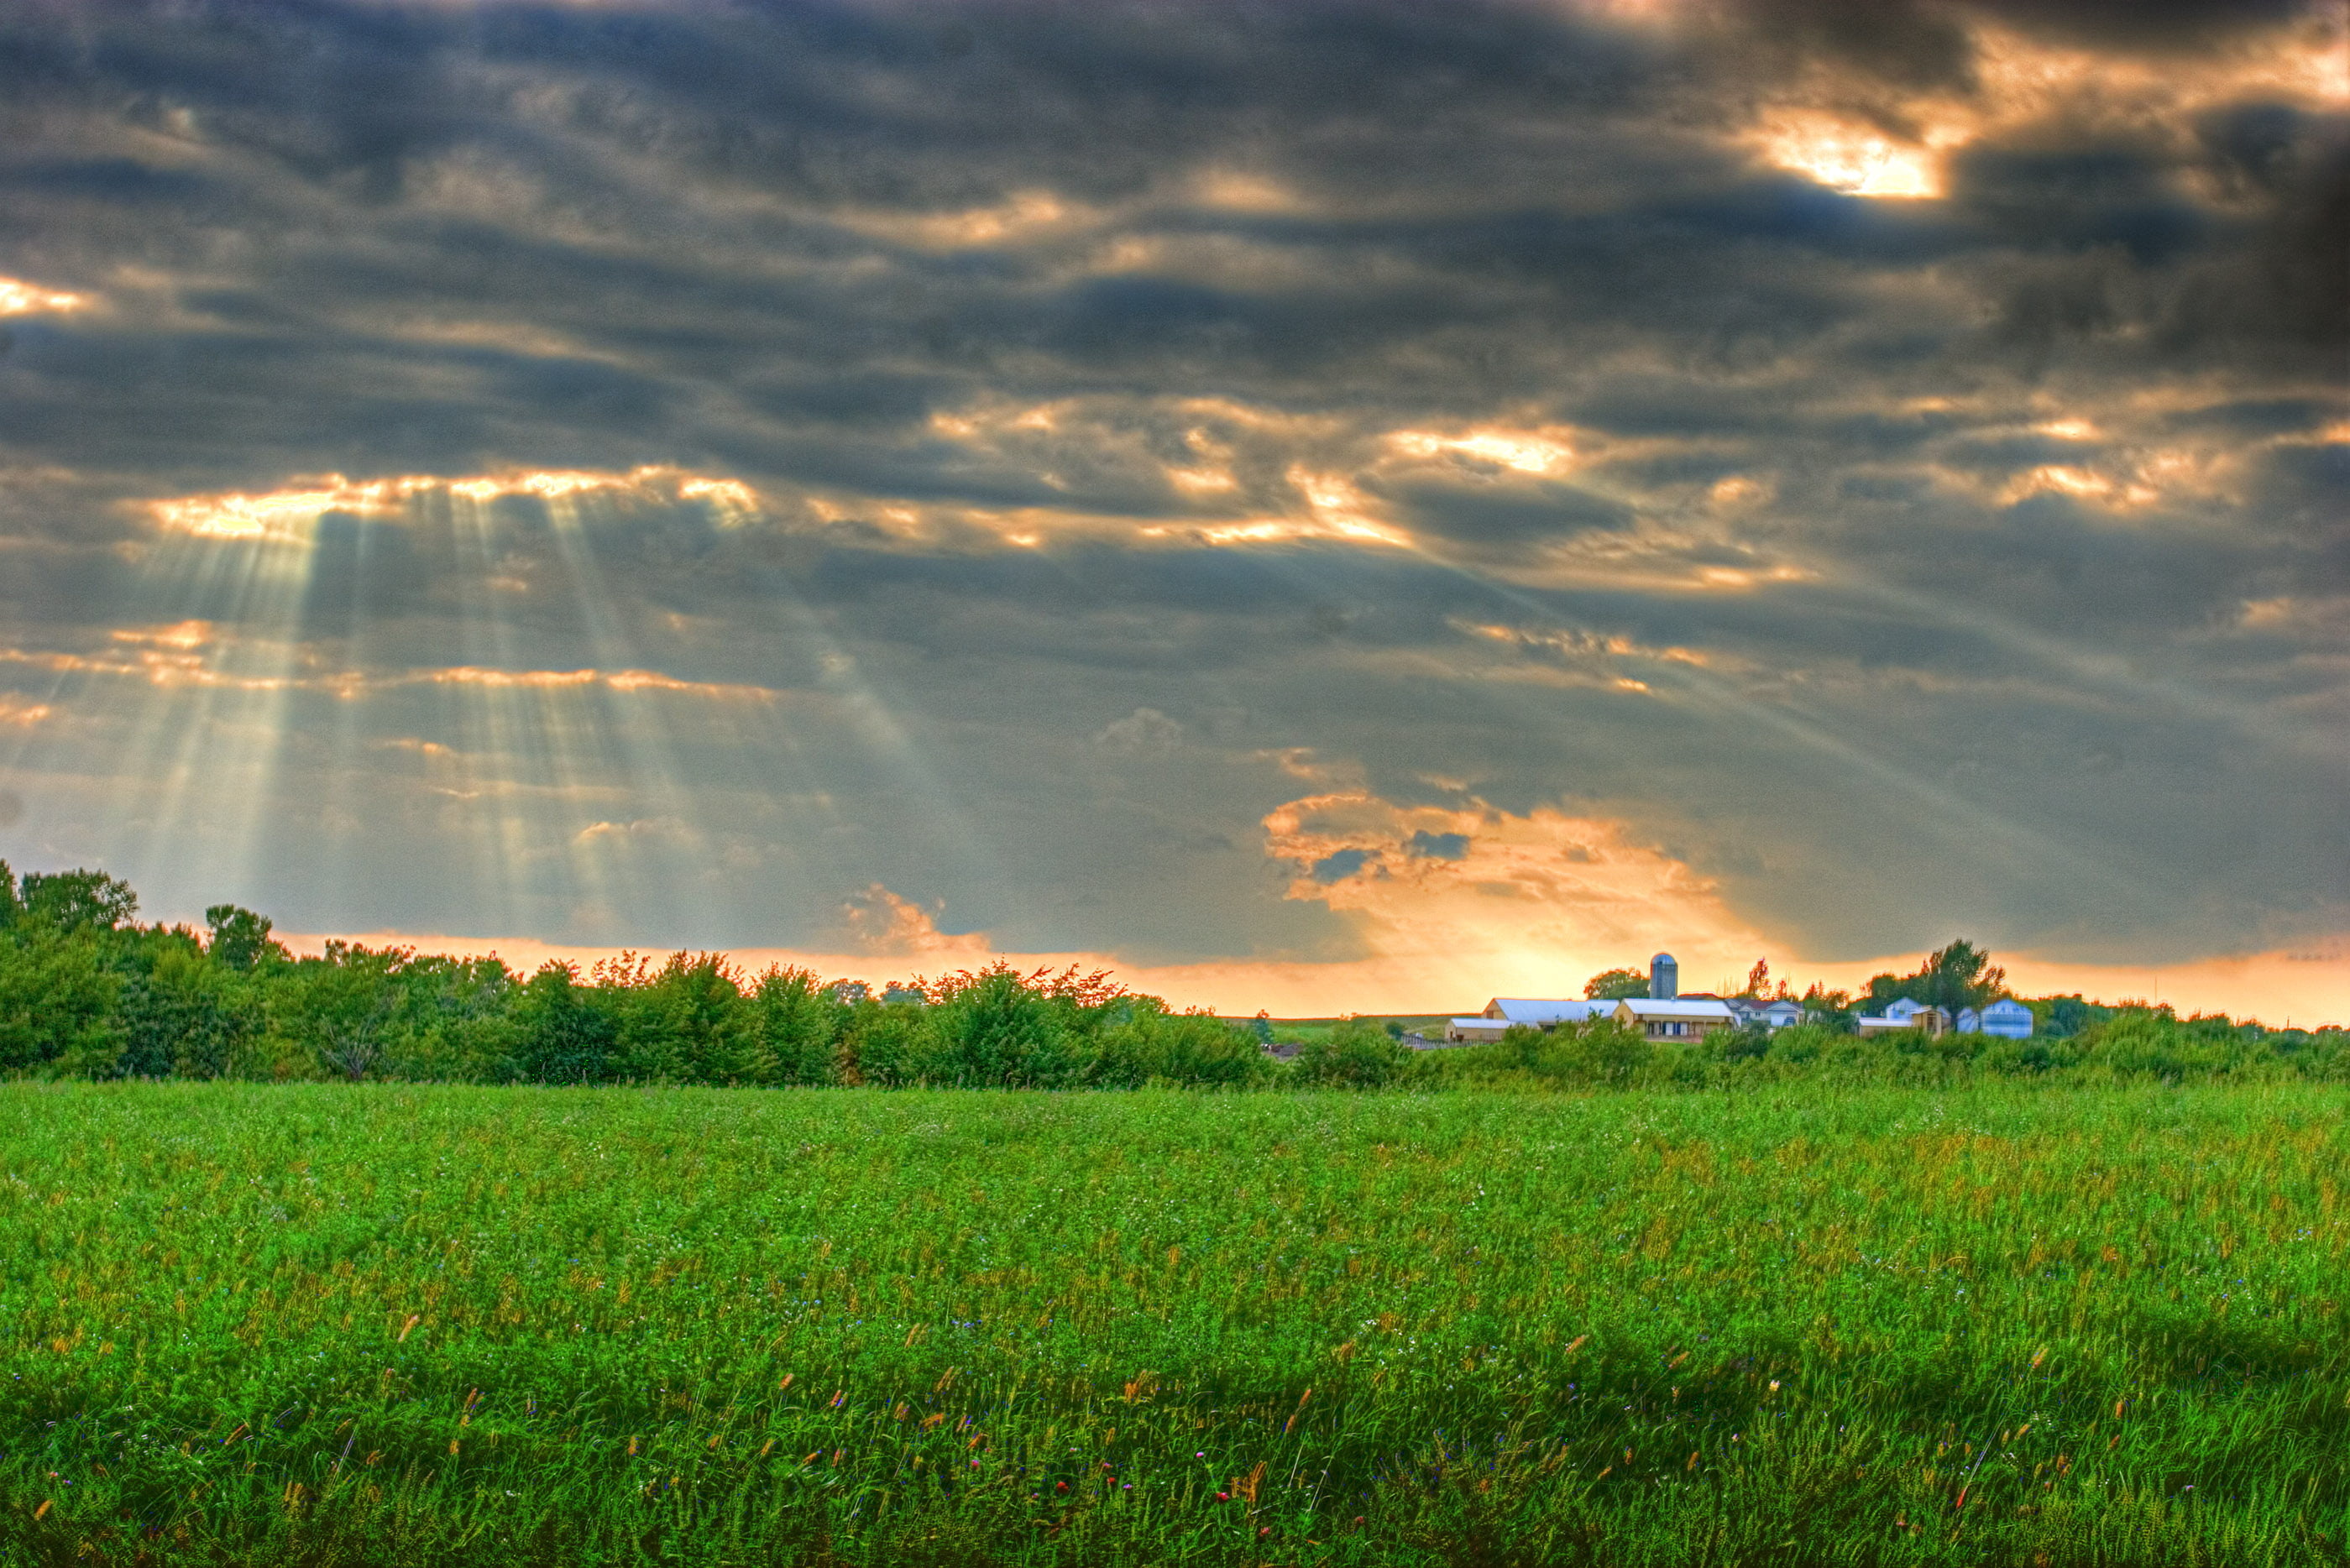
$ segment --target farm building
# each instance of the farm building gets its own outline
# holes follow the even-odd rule
[[[1864,1015],[1855,1019],[1858,1032],[1863,1037],[1901,1029],[1918,1029],[1933,1038],[1946,1033],[1994,1034],[2010,1038],[2028,1038],[2033,1033],[2034,1020],[2028,1007],[2011,999],[1997,1000],[1980,1011],[1963,1008],[1953,1020],[1944,1010],[1904,998],[1888,1004],[1881,1015]]]
[[[1617,1002],[1613,1015],[1617,1021],[1639,1029],[1648,1040],[1700,1040],[1716,1029],[1732,1026],[1737,1021],[1729,1004],[1718,1000],[1633,998]]]
[[[2029,1038],[2033,1033],[2034,1018],[2029,1007],[2011,998],[2004,998],[1989,1002],[1979,1013],[1973,1009],[1961,1010],[1957,1025],[1959,1033],[1979,1033],[2010,1038]]]
[[[1566,999],[1494,999],[1491,1000],[1480,1016],[1448,1020],[1445,1037],[1449,1043],[1471,1043],[1497,1040],[1512,1023],[1547,1028],[1564,1023],[1580,1023],[1610,1012],[1612,1002]]]

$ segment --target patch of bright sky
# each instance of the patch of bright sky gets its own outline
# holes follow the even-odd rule
[[[697,475],[669,465],[645,465],[624,473],[570,471],[540,471],[455,478],[413,475],[355,482],[338,474],[321,476],[264,493],[222,493],[149,501],[144,508],[157,525],[170,532],[218,539],[251,538],[307,544],[318,519],[332,511],[387,519],[397,518],[411,497],[439,491],[478,504],[504,495],[528,494],[553,501],[590,493],[635,494],[649,500],[701,501],[719,512],[723,522],[738,522],[759,512],[757,493],[739,480]]]
[[[1983,137],[2012,132],[2033,122],[2085,114],[2163,137],[2184,136],[2202,110],[2224,103],[2258,99],[2326,110],[2350,106],[2350,7],[2315,9],[2303,27],[2259,36],[2226,53],[2199,58],[2191,67],[2048,44],[1991,24],[1979,24],[1974,32],[1976,93],[1904,98],[1877,118],[1800,101],[1802,97],[1845,97],[1841,84],[1809,82],[1798,99],[1768,105],[1738,139],[1765,161],[1846,194],[1886,200],[1932,200],[1945,193],[1945,156]],[[1906,136],[1887,128],[1901,121],[1917,128]]]
[[[65,313],[84,307],[88,302],[83,296],[53,290],[17,279],[0,277],[0,317],[40,313]]]

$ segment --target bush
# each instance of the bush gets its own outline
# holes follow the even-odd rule
[[[1304,1043],[1291,1065],[1291,1080],[1298,1085],[1323,1087],[1373,1088],[1386,1085],[1402,1075],[1413,1054],[1374,1024],[1352,1017],[1334,1025],[1326,1037]]]
[[[1154,1083],[1197,1086],[1240,1087],[1267,1080],[1274,1071],[1253,1030],[1232,1026],[1203,1010],[1173,1014],[1156,1002],[1129,1009],[1128,1017],[1102,1030],[1091,1081],[1104,1087],[1133,1088]]]

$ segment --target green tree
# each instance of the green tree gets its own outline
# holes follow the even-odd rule
[[[0,931],[12,927],[22,911],[16,876],[8,862],[0,858]]]
[[[844,1011],[810,971],[794,969],[771,969],[760,981],[755,995],[759,1028],[773,1082],[788,1085],[825,1085],[838,1081],[835,1056],[836,1042]]]
[[[969,1087],[1060,1087],[1075,1083],[1080,1073],[1081,1056],[1069,1012],[1060,999],[1034,984],[1042,975],[1025,976],[1001,961],[979,971],[959,971],[929,987],[932,1023],[942,1054],[938,1080]]]
[[[301,1049],[317,1071],[355,1083],[380,1071],[390,1043],[393,1023],[401,1003],[400,971],[411,954],[404,949],[372,950],[331,940],[323,957],[303,960],[271,990],[272,1028]]]
[[[115,1006],[121,982],[88,931],[62,934],[44,929],[0,943],[0,1073],[47,1072],[77,1076],[110,1076],[117,1073],[122,1041]]]
[[[1646,971],[1627,968],[1617,968],[1604,971],[1590,978],[1584,986],[1584,996],[1590,1000],[1620,1000],[1646,998],[1651,982]]]
[[[515,1047],[506,1075],[525,1082],[554,1085],[605,1083],[613,1076],[619,1033],[618,1019],[601,992],[578,984],[577,971],[567,964],[548,962],[521,987],[515,1002]]]
[[[881,1086],[904,1086],[941,1080],[949,1065],[926,1006],[919,1002],[903,1001],[884,1002],[868,994],[852,1003],[842,1028],[844,1075],[852,1081]]]
[[[2005,985],[2004,969],[1990,964],[1988,954],[1962,938],[1931,954],[1912,981],[1911,996],[1918,1001],[1943,1009],[1954,1022],[1960,1010],[1981,1007],[2000,996]]]
[[[204,916],[211,934],[207,950],[214,961],[234,971],[248,971],[265,961],[289,961],[290,956],[285,948],[272,940],[273,922],[267,918],[229,903],[208,907]]]
[[[26,874],[21,882],[21,899],[26,917],[57,931],[112,930],[128,921],[137,910],[138,898],[127,883],[99,871],[79,868],[71,872]]]
[[[127,1076],[212,1078],[234,1072],[247,1043],[261,1030],[266,1021],[249,981],[208,961],[192,939],[174,932],[167,936],[148,969],[124,981],[118,1004],[124,1040],[119,1071]]]
[[[764,1081],[764,1055],[755,1019],[744,1002],[737,973],[722,954],[679,952],[640,985],[634,986],[622,1009],[619,1042],[622,1075],[638,1082],[720,1084]]]

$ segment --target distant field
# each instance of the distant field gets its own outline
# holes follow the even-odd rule
[[[14,1563],[2338,1563],[2350,1533],[2350,1092],[2323,1087],[1892,1090],[1553,1096],[526,1089],[15,1083],[0,1089],[0,1559]]]

